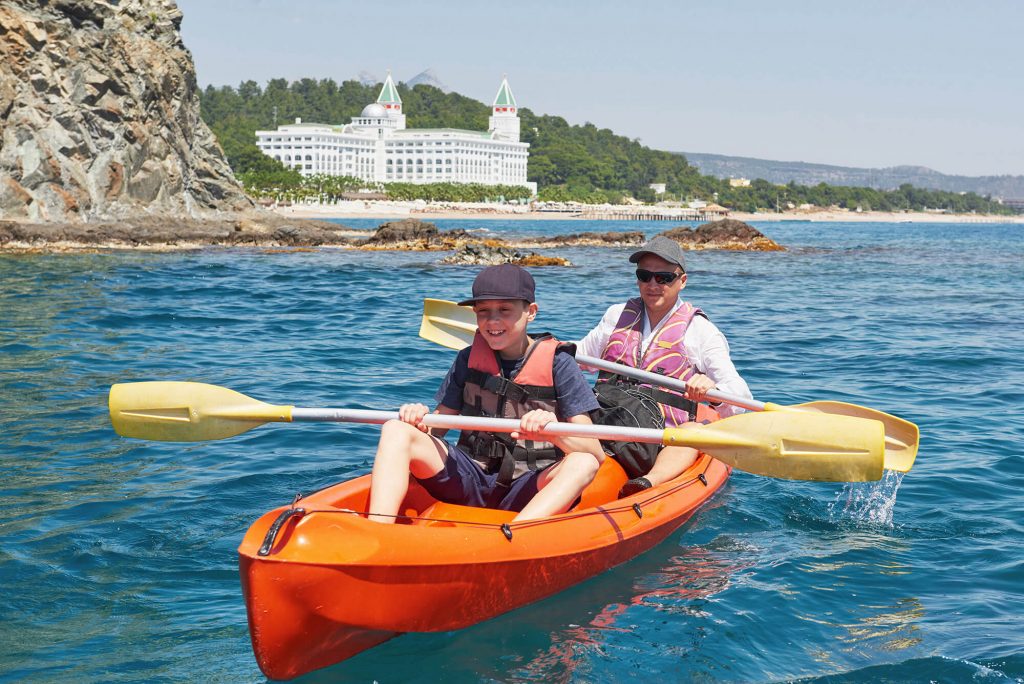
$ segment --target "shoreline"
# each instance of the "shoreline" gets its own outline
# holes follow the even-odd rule
[[[342,202],[332,205],[295,205],[268,209],[282,217],[298,219],[325,219],[342,220],[355,218],[380,220],[417,219],[425,221],[456,219],[481,220],[522,220],[537,221],[554,220],[577,221],[595,221],[595,219],[579,217],[574,211],[535,211],[526,206],[467,204],[463,205],[447,204],[434,206],[422,203],[368,200]],[[912,223],[931,223],[1024,224],[1024,215],[1013,216],[919,212],[882,212],[878,211],[856,212],[836,210],[794,211],[780,213],[757,213],[731,212],[722,218],[731,218],[749,223],[758,222]],[[693,222],[682,218],[644,222],[656,225],[677,222],[681,224]]]
[[[670,229],[706,225],[681,216],[643,221],[624,216],[610,221],[580,216],[578,211],[536,211],[521,205],[434,205],[359,200],[341,205],[302,205],[260,210],[256,213],[199,218],[140,216],[97,222],[35,222],[22,219],[0,219],[0,253],[60,253],[110,250],[183,251],[219,247],[284,250],[325,248],[360,249],[359,244],[383,223],[413,219],[426,222],[449,219],[476,221],[549,221],[580,222],[580,228],[563,227],[558,230],[618,234],[624,230],[639,233],[659,233]],[[750,225],[761,224],[763,230],[777,223],[796,222],[961,225],[1024,225],[1024,216],[962,215],[918,213],[818,211],[775,214],[734,213],[727,217]],[[345,222],[355,218],[372,221],[378,225],[355,228]]]

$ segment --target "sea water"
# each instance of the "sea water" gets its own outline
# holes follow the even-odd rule
[[[546,600],[461,631],[401,636],[305,681],[804,681],[1021,681],[1024,677],[1024,305],[1024,226],[990,224],[754,223],[789,250],[779,253],[689,252],[687,295],[727,334],[736,365],[758,399],[783,403],[828,399],[874,407],[920,424],[921,449],[913,471],[862,484],[787,482],[736,472],[717,496],[668,540],[633,561]],[[190,379],[225,386],[262,400],[311,407],[394,408],[406,401],[428,402],[453,353],[417,338],[423,297],[459,299],[468,294],[476,268],[438,265],[439,253],[310,250],[208,249],[188,252],[0,255],[0,679],[11,681],[258,681],[239,585],[236,548],[251,521],[295,496],[369,471],[378,428],[347,425],[266,426],[220,442],[158,443],[119,438],[110,427],[104,402],[112,382]],[[608,306],[636,294],[627,248],[574,248],[551,251],[571,259],[573,268],[536,269],[540,314],[534,327],[570,340],[586,333]],[[669,226],[649,223],[438,220],[442,228],[482,229],[498,237],[632,229],[651,235]],[[369,229],[379,221],[345,221]]]

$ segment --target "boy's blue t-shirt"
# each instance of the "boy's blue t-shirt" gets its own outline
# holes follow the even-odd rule
[[[573,356],[565,351],[559,350],[555,355],[553,365],[553,379],[558,405],[557,419],[563,422],[576,415],[586,414],[599,408],[596,397],[583,376]],[[468,364],[471,347],[467,347],[460,351],[437,392],[435,396],[435,402],[459,412],[463,406],[463,391],[469,368]],[[503,375],[508,377],[516,372],[523,363],[523,358],[512,360],[500,359]]]

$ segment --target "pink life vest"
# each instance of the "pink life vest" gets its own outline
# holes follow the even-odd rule
[[[684,301],[654,336],[645,354],[641,358],[641,345],[644,324],[645,308],[641,297],[628,300],[601,357],[606,360],[685,381],[697,373],[685,353],[683,342],[686,331],[695,314],[704,315],[701,310]],[[690,411],[658,401],[667,427],[679,426],[690,420]],[[654,388],[649,384],[639,382],[638,387],[651,388],[655,393],[655,400],[664,393],[678,397],[679,403],[693,405],[683,394],[669,388]]]

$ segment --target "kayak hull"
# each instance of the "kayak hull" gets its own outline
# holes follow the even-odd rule
[[[608,459],[576,508],[565,514],[523,523],[510,523],[514,513],[435,502],[414,480],[400,512],[406,517],[394,525],[377,524],[354,512],[367,510],[369,479],[368,475],[330,487],[292,505],[304,512],[291,515],[269,539],[270,528],[291,506],[270,511],[253,524],[239,548],[240,571],[254,653],[263,673],[273,679],[288,679],[341,661],[403,632],[446,631],[470,626],[560,591],[629,560],[665,539],[724,484],[731,470],[723,464],[702,454],[691,468],[672,481],[621,500],[614,498],[626,477],[614,459]]]

